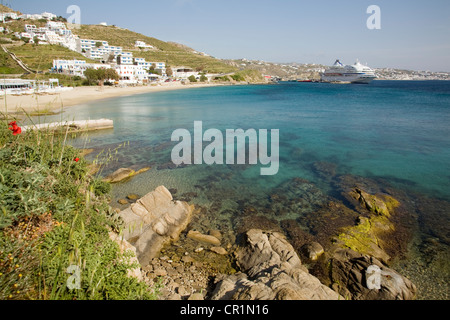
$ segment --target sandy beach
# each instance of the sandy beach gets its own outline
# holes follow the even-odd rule
[[[0,113],[39,113],[56,112],[64,108],[103,99],[153,92],[193,88],[217,86],[217,84],[188,84],[184,85],[178,82],[172,82],[170,83],[164,83],[160,85],[152,86],[153,85],[130,87],[104,87],[102,88],[97,86],[93,87],[76,87],[72,90],[56,94],[36,95],[37,94],[29,95],[16,96],[8,95],[0,99]]]

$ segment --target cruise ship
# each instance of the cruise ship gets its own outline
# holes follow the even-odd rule
[[[363,65],[358,61],[353,65],[343,65],[338,59],[333,65],[320,75],[323,82],[344,83],[362,83],[367,84],[378,77],[375,74],[373,69]]]

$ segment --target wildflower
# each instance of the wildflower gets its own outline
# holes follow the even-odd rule
[[[22,276],[22,274],[17,275],[19,276],[20,279]]]
[[[8,124],[12,127],[7,128],[12,131],[13,131],[13,135],[16,135],[21,134],[22,130],[21,131],[21,127],[18,126],[16,122],[17,121],[13,121]]]
[[[73,161],[78,162],[80,159],[78,157],[73,159],[75,160]]]

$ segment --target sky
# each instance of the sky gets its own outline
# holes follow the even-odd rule
[[[174,41],[222,59],[245,59],[285,63],[292,62],[331,65],[337,59],[346,64],[353,64],[357,59],[375,68],[385,67],[450,72],[450,0],[444,0],[285,0],[107,0],[2,0],[9,6],[24,13],[41,13],[46,11],[68,18],[67,8],[72,4],[81,7],[81,24],[97,24],[102,22],[123,27],[165,41]],[[369,29],[366,22],[373,14],[366,11],[371,4],[380,7],[380,29]]]

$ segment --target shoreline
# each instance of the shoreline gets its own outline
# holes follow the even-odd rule
[[[72,90],[55,94],[38,95],[34,94],[30,95],[15,96],[9,95],[0,100],[0,113],[11,114],[40,113],[38,114],[53,113],[57,113],[65,108],[105,99],[117,97],[128,96],[153,92],[157,92],[193,88],[214,87],[224,85],[219,83],[209,84],[182,84],[178,82],[172,82],[170,83],[165,83],[155,86],[150,85],[146,86],[126,87],[109,87],[107,86],[102,88],[98,86],[86,87],[76,87]]]

